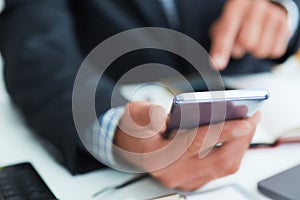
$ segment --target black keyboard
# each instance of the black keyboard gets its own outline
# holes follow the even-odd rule
[[[3,200],[55,200],[57,199],[30,163],[22,163],[18,164],[12,165],[0,168],[0,199]]]

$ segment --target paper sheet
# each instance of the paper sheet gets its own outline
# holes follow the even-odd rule
[[[188,196],[187,199],[188,200],[219,200],[223,197],[226,197],[226,199],[239,200],[249,200],[241,191],[232,186],[229,186],[210,191],[205,193],[201,193],[193,195]]]
[[[262,118],[260,123],[267,132],[276,138],[278,137],[290,129],[294,129],[300,127],[300,79],[293,77],[283,77],[276,76],[272,74],[262,74],[258,75],[234,77],[229,77],[225,79],[226,84],[232,87],[243,88],[261,88],[268,89],[270,93],[270,98],[261,109]],[[299,75],[300,78],[300,72]]]

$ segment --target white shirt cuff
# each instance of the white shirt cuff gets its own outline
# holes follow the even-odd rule
[[[274,2],[279,4],[283,6],[287,11],[288,15],[289,25],[292,35],[294,35],[294,34],[297,29],[299,25],[299,9],[296,3],[292,0],[271,0],[271,2]]]
[[[4,0],[0,0],[0,14],[4,9],[4,4],[5,4]]]

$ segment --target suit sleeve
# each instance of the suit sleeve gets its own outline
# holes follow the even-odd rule
[[[22,112],[27,122],[34,131],[36,133],[51,142],[60,154],[61,159],[63,163],[73,174],[83,172],[104,166],[92,157],[85,149],[80,141],[75,128],[72,113],[72,90],[76,74],[83,59],[77,43],[73,25],[72,16],[69,11],[68,1],[62,0],[7,0],[5,9],[2,13],[0,19],[0,47],[4,60],[5,66],[4,73],[7,89],[13,101]],[[101,95],[101,104],[96,104],[98,113],[101,113],[109,109],[111,92],[113,88],[113,84],[109,78],[104,78],[102,87],[98,87],[98,91],[96,97]]]

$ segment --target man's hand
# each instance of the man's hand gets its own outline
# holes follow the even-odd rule
[[[247,53],[251,53],[256,59],[275,58],[280,58],[286,51],[291,34],[288,24],[288,20],[287,11],[281,6],[266,0],[228,0],[219,19],[213,24],[211,31],[212,44],[210,52],[214,64],[217,70],[221,70],[225,69],[231,57],[238,59],[242,58]]]
[[[214,124],[212,128],[222,131],[217,143],[222,143],[221,147],[215,148],[204,158],[199,158],[199,151],[205,139],[209,126],[203,126],[195,129],[178,131],[176,138],[164,139],[161,134],[166,130],[166,122],[167,116],[165,111],[162,107],[143,102],[132,102],[127,104],[125,113],[122,118],[114,140],[115,145],[124,150],[137,154],[158,153],[155,157],[142,156],[142,159],[134,156],[132,157],[126,154],[121,153],[121,156],[138,167],[144,169],[166,186],[170,188],[175,188],[187,191],[196,189],[214,179],[234,173],[238,170],[241,160],[248,147],[254,133],[256,125],[259,120],[259,113],[247,120],[234,120],[225,122],[223,128],[221,124]],[[173,161],[169,163],[168,159],[174,157]],[[157,166],[160,166],[157,170]]]

